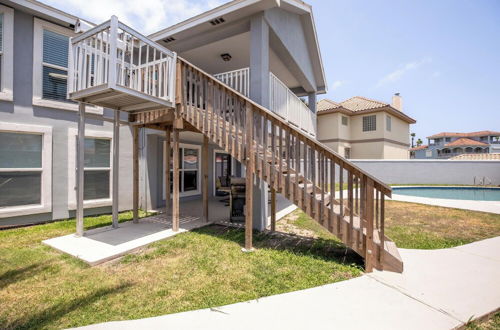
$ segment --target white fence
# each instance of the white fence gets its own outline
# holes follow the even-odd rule
[[[269,109],[277,114],[285,120],[313,136],[313,138],[316,134],[316,114],[311,111],[289,88],[272,73],[270,73],[269,82],[269,97],[270,105]],[[216,74],[213,76],[249,98],[250,86],[250,68],[244,68],[237,70]]]
[[[69,65],[68,98],[77,93],[105,87],[113,88],[117,86],[124,87],[133,92],[161,99],[173,103],[175,102],[176,54],[150,40],[146,37],[120,22],[114,15],[109,21],[95,27],[76,37],[71,38],[70,43]]]

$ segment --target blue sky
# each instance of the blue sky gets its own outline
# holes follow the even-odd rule
[[[500,130],[500,0],[424,0],[414,1],[362,0],[307,0],[313,7],[329,89],[328,95],[319,96],[339,101],[358,95],[389,102],[396,91],[402,94],[405,112],[417,120],[417,124],[412,126],[412,131],[422,138],[441,131],[455,131]],[[141,32],[150,33],[228,1],[217,0],[44,0],[42,1],[97,23],[104,21],[114,14]]]

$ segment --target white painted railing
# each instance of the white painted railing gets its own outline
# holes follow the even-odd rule
[[[314,137],[316,134],[316,114],[311,111],[306,104],[299,99],[289,88],[272,73],[270,72],[269,82],[270,98],[270,105],[269,109],[277,114],[285,120],[308,133]],[[237,70],[216,74],[213,76],[249,98],[250,72],[249,67]]]
[[[215,74],[214,77],[234,89],[238,91],[247,97],[249,97],[250,73],[249,68],[245,68],[236,70],[222,73]]]
[[[171,103],[175,102],[176,57],[175,53],[157,44],[119,21],[115,15],[110,20],[89,30],[78,36],[71,38],[70,43],[69,65],[68,98],[80,93],[107,88],[115,89],[119,88],[137,96],[146,96],[160,99]]]
[[[314,137],[316,134],[316,114],[312,112],[304,102],[298,97],[280,80],[270,71],[269,85],[270,93],[270,109],[289,122],[305,131]]]

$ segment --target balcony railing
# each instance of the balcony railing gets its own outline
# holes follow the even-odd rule
[[[269,80],[269,109],[276,113],[285,120],[290,123],[306,132],[313,137],[316,135],[316,114],[311,111],[303,101],[299,98],[280,80],[272,73],[270,73]],[[237,70],[216,74],[213,76],[249,98],[250,72],[249,67]]]
[[[215,78],[221,81],[232,88],[238,91],[245,96],[249,98],[249,94],[250,88],[249,89],[250,81],[250,68],[245,68],[237,70],[216,74],[214,76]]]
[[[176,54],[154,42],[120,22],[114,15],[110,20],[70,40],[68,98],[79,100],[92,96],[97,99],[95,95],[101,93],[106,93],[110,94],[102,105],[121,110],[131,110],[140,109],[141,100],[172,106],[175,102],[175,84]],[[112,98],[120,99],[119,94],[112,95],[112,91],[124,92],[130,95],[135,99],[121,100],[125,104],[120,104]],[[132,107],[135,102],[136,108]],[[95,101],[94,104],[101,105]],[[107,97],[103,96],[99,100]]]

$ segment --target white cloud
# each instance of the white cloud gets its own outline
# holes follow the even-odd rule
[[[381,78],[378,82],[376,86],[379,87],[384,85],[390,83],[400,80],[403,76],[409,72],[417,69],[424,64],[431,62],[432,60],[433,59],[427,57],[417,61],[410,62],[406,64],[400,68],[392,72]]]
[[[336,90],[337,89],[345,84],[345,81],[337,80],[336,82],[335,80],[332,86],[332,90]]]
[[[113,15],[118,16],[119,20],[146,35],[155,32],[203,12],[218,6],[228,0],[200,0],[196,1],[190,0],[42,0],[43,2],[56,8],[90,21],[94,23],[99,24],[109,19]]]

